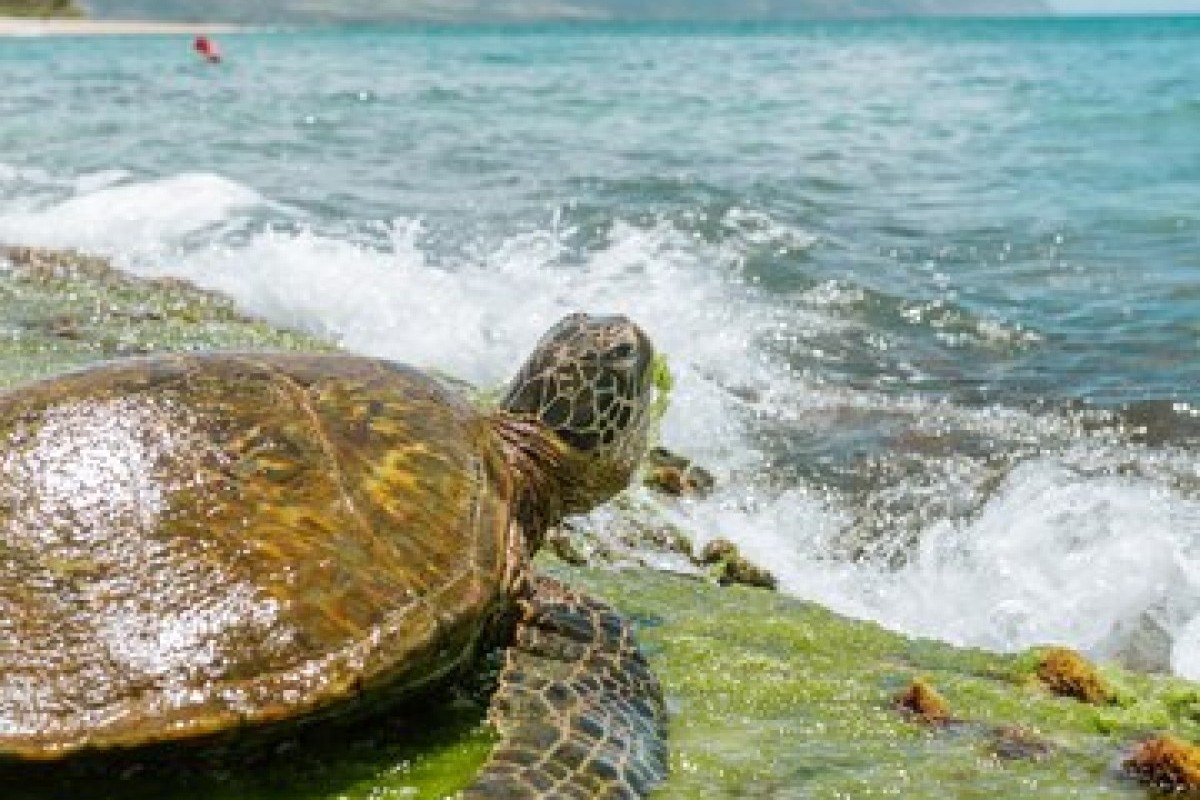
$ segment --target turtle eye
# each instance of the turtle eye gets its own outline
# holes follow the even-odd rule
[[[616,360],[622,360],[627,359],[633,355],[634,349],[632,345],[628,343],[621,343],[611,348],[606,354],[610,358]]]

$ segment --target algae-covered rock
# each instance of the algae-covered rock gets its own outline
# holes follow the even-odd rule
[[[666,495],[678,497],[688,496],[703,497],[711,493],[717,483],[711,472],[687,458],[662,447],[654,447],[648,453],[644,467],[643,484]]]
[[[1120,702],[1095,705],[1055,696],[1030,679],[1041,654],[1001,655],[898,635],[778,593],[716,585],[641,569],[618,571],[572,566],[545,555],[543,568],[614,603],[638,622],[643,646],[669,697],[672,775],[657,797],[667,800],[754,798],[981,798],[1147,798],[1147,790],[1127,775],[1138,775],[1161,787],[1184,767],[1138,755],[1135,748],[1153,734],[1183,742],[1200,740],[1200,687],[1187,681],[1100,668],[1107,683],[1119,687]],[[465,784],[486,756],[491,739],[482,725],[482,706],[467,693],[455,693],[436,706],[332,729],[319,726],[261,750],[187,755],[178,761],[157,754],[49,770],[0,768],[4,800],[91,797],[113,800],[386,800],[447,797]],[[329,349],[329,344],[300,333],[280,331],[241,314],[229,301],[181,282],[136,280],[113,270],[103,261],[68,254],[10,250],[0,258],[0,387],[128,351],[210,348]],[[916,725],[895,710],[894,700],[915,675],[934,687],[958,725]]]
[[[626,567],[636,566],[702,577],[705,573],[696,562],[693,541],[644,490],[638,489],[618,496],[596,512],[583,519],[568,520],[547,533],[545,546],[565,561],[581,566]]]
[[[908,687],[894,697],[895,706],[909,719],[928,725],[948,724],[952,719],[949,705],[933,686],[923,679],[915,678]]]
[[[99,360],[158,351],[205,349],[282,349],[331,350],[332,344],[302,333],[280,330],[241,313],[228,298],[177,279],[138,279],[116,270],[108,261],[79,254],[30,248],[0,246],[0,386],[22,382]]]
[[[751,562],[742,555],[738,547],[728,540],[719,538],[707,543],[701,551],[699,562],[711,567],[718,583],[722,586],[736,584],[772,590],[777,588],[777,578],[767,570]]]
[[[1173,735],[1155,737],[1139,744],[1123,763],[1123,768],[1129,773],[1153,788],[1178,796],[1184,795],[1194,797],[1200,795],[1200,747],[1184,741]]]
[[[736,545],[724,538],[718,538],[707,543],[701,550],[700,561],[704,564],[718,564],[733,558],[740,557],[740,552]]]
[[[1055,754],[1057,748],[1055,744],[1041,735],[1034,729],[1019,725],[1006,725],[994,727],[990,733],[990,752],[997,758],[1005,760],[1043,760]]]
[[[1049,647],[1037,653],[1036,678],[1048,690],[1055,694],[1095,705],[1103,705],[1115,702],[1117,698],[1115,691],[1102,676],[1095,666],[1077,652],[1066,647]]]
[[[871,623],[850,620],[785,595],[736,587],[720,588],[641,570],[617,573],[560,567],[567,579],[611,600],[642,623],[641,636],[673,709],[670,733],[673,772],[661,798],[834,798],[883,796],[935,800],[946,798],[1147,798],[1143,789],[1114,769],[1122,754],[1149,729],[1169,729],[1184,737],[1200,735],[1200,719],[1187,699],[1197,697],[1194,683],[1160,676],[1121,675],[1131,700],[1124,706],[1097,706],[1064,700],[1022,680],[1025,656],[996,654],[901,636]],[[914,672],[938,692],[956,725],[919,726],[895,711],[895,695],[909,685]]]

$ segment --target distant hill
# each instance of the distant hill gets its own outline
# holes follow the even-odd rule
[[[0,16],[33,17],[51,18],[64,17],[75,17],[83,15],[81,9],[71,0],[0,0]]]
[[[1051,13],[1048,4],[1042,0],[256,0],[83,0],[91,15],[98,18],[227,21],[253,23],[361,22],[383,21],[442,22],[505,22],[564,19],[628,21],[779,21],[846,18],[874,18],[924,16],[1004,16]]]

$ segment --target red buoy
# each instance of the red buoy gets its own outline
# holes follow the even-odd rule
[[[221,53],[219,47],[210,39],[207,36],[201,35],[194,38],[193,49],[202,57],[210,63],[217,63],[221,61]]]

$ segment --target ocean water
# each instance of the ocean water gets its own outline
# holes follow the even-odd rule
[[[0,242],[85,248],[140,274],[181,276],[225,292],[270,321],[323,333],[353,350],[438,368],[486,385],[502,381],[549,323],[572,309],[626,313],[640,321],[667,354],[677,379],[663,440],[711,468],[720,482],[714,496],[653,509],[703,542],[724,535],[778,575],[784,590],[913,634],[1005,650],[1062,641],[1104,658],[1200,677],[1200,19],[841,24],[782,27],[563,27],[249,32],[222,38],[228,61],[215,68],[197,62],[183,37],[0,39]]]

